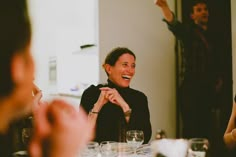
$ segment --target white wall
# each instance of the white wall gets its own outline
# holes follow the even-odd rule
[[[143,91],[147,95],[149,102],[149,107],[151,115],[151,121],[153,129],[153,138],[158,127],[159,128],[166,130],[168,137],[175,137],[176,127],[176,107],[175,84],[175,64],[174,41],[174,37],[168,30],[165,23],[162,20],[162,15],[160,10],[154,5],[153,0],[99,0],[99,41],[100,67],[106,55],[112,48],[119,46],[124,46],[130,48],[135,53],[137,58],[136,62],[137,66],[136,71],[136,75],[130,87]],[[105,82],[107,78],[103,69],[100,69],[100,82]],[[169,3],[172,9],[174,5],[174,0],[168,0]]]
[[[96,0],[91,0],[87,1],[81,0],[72,0],[68,1],[60,0],[28,0],[33,32],[32,51],[35,58],[36,67],[35,80],[34,82],[42,89],[44,96],[53,93],[63,93],[76,95],[80,95],[81,91],[81,84],[98,83],[98,59],[97,48],[89,48],[81,50],[80,46],[84,44],[93,44],[97,45],[96,41],[97,35],[97,26],[95,17],[97,12]],[[49,81],[49,73],[52,73],[49,70],[49,62],[52,57],[55,62],[55,81]],[[93,73],[89,73],[86,71],[94,71]],[[79,91],[75,91],[77,87]]]
[[[231,19],[232,25],[232,56],[233,72],[233,93],[235,96],[236,92],[236,82],[235,84],[236,80],[236,61],[235,63],[236,59],[236,2],[235,0],[231,0],[231,17],[232,21]]]

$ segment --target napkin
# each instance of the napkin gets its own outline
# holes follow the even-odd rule
[[[151,146],[152,152],[155,154],[152,156],[157,157],[186,157],[188,148],[188,141],[184,139],[159,139],[161,140],[156,140],[151,143]]]

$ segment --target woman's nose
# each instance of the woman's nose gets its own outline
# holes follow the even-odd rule
[[[128,70],[129,73],[133,74],[135,72],[135,68],[131,66],[129,66],[127,70]]]

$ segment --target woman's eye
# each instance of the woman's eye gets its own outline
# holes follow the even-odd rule
[[[121,64],[125,67],[129,65],[126,63]]]

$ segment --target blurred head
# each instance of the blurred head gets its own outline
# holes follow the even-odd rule
[[[14,104],[16,109],[21,108],[30,103],[28,103],[32,98],[33,79],[34,71],[34,65],[30,50],[31,32],[31,27],[28,15],[27,6],[27,0],[2,0],[0,7],[0,41],[0,100],[5,100],[10,98],[11,102]]]
[[[115,84],[120,87],[128,87],[130,83],[130,82],[133,77],[135,73],[135,69],[136,63],[135,65],[136,58],[135,54],[130,50],[127,48],[120,47],[113,49],[107,56],[103,65],[103,66],[108,77],[110,81],[111,81]]]
[[[193,0],[191,12],[190,16],[192,20],[193,20],[195,24],[202,25],[207,25],[208,21],[209,14],[206,1],[204,0],[195,0],[194,2]]]

